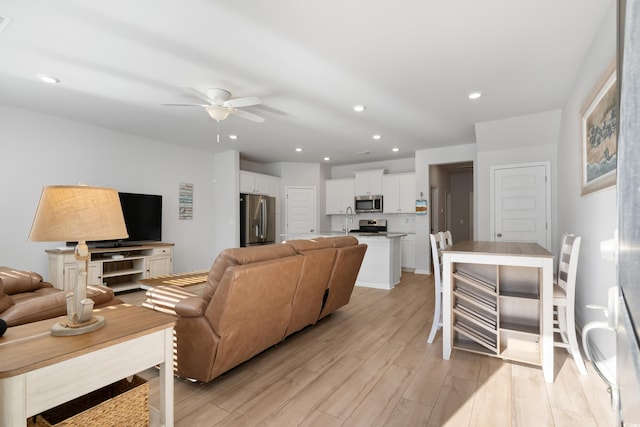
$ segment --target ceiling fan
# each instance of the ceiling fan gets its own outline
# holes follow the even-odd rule
[[[166,106],[198,106],[204,108],[211,118],[219,122],[226,119],[229,115],[233,114],[245,119],[260,123],[264,122],[265,118],[238,108],[260,104],[261,100],[256,97],[252,97],[232,98],[230,92],[224,89],[214,88],[206,90],[206,94],[192,88],[189,88],[194,95],[207,103],[203,104],[162,104]]]

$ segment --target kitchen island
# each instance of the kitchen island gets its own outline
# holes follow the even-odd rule
[[[400,282],[401,270],[401,237],[407,235],[398,233],[377,234],[363,233],[352,233],[360,242],[368,245],[366,253],[355,284],[359,286],[390,290]]]
[[[348,234],[355,237],[362,243],[367,244],[367,250],[356,281],[356,286],[360,286],[367,287],[390,290],[400,282],[401,268],[401,237],[407,235],[400,233],[352,233]],[[336,232],[331,231],[314,234],[282,235],[287,240],[299,239],[310,239],[318,237],[330,237],[338,235],[344,235],[344,232]]]

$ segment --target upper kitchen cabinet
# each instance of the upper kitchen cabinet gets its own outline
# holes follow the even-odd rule
[[[240,171],[240,193],[257,194],[279,197],[279,178],[268,175],[245,171]]]
[[[378,195],[383,194],[383,190],[382,185],[384,169],[376,169],[378,170],[359,171],[355,172],[355,196]]]
[[[392,214],[395,213],[415,213],[415,173],[407,173],[405,174],[396,174],[384,175],[382,179],[383,187],[382,192],[383,198],[383,212]]]
[[[348,207],[354,208],[354,202],[355,194],[354,190],[355,186],[355,179],[334,179],[325,181],[326,203],[326,215],[339,214],[345,214]]]

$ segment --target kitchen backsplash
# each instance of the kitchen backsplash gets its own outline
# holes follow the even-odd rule
[[[358,228],[359,219],[386,219],[388,231],[392,232],[407,233],[415,233],[415,214],[390,214],[362,213],[353,215],[353,221],[349,226],[349,230]],[[343,231],[345,223],[345,215],[331,215],[331,231]]]

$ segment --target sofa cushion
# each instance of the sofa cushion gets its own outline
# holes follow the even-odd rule
[[[295,250],[290,246],[283,244],[272,244],[270,245],[265,245],[241,248],[231,248],[223,250],[216,259],[208,275],[208,280],[203,292],[203,298],[208,302],[216,291],[217,286],[224,274],[227,268],[231,266],[248,264],[258,262],[294,255],[296,254]]]
[[[321,311],[329,279],[337,249],[331,246],[328,239],[321,238],[310,240],[296,240],[286,241],[304,258],[298,284],[292,305],[292,314],[286,332],[287,336],[304,328],[309,325],[315,324]]]
[[[52,285],[44,282],[42,276],[34,272],[23,271],[7,267],[0,267],[0,280],[2,283],[2,289],[4,294],[11,295],[24,292],[29,292],[34,291],[42,287],[52,287]]]

